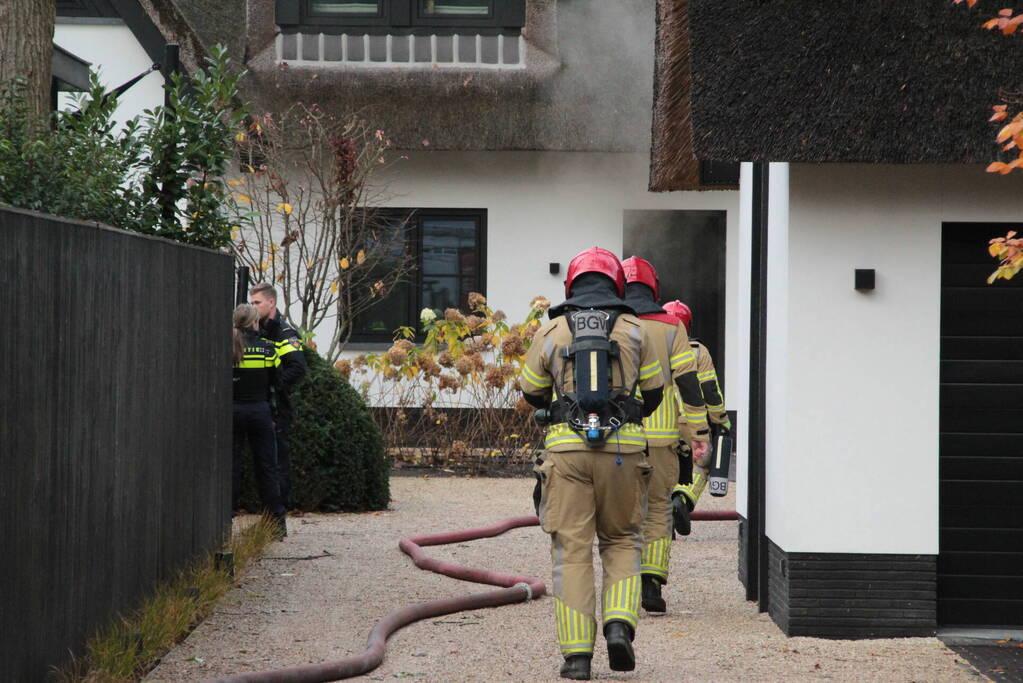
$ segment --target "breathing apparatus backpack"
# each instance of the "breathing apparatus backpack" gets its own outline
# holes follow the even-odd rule
[[[609,338],[619,313],[595,309],[567,312],[566,317],[573,336],[572,344],[560,351],[562,360],[560,376],[555,379],[556,400],[552,404],[547,418],[548,424],[564,422],[592,448],[599,448],[625,423],[642,424],[642,405],[634,397],[638,380],[630,387],[613,387],[613,366],[617,362],[620,378],[625,376],[618,342]],[[574,392],[566,391],[566,377],[569,365],[572,366]]]

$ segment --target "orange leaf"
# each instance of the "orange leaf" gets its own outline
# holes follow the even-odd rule
[[[1018,28],[1018,24],[1014,23],[1010,21],[1001,27],[1003,35],[1011,35],[1015,33]]]
[[[988,250],[991,257],[998,257],[1001,251],[1001,246],[997,244],[990,244]]]
[[[998,16],[1003,17],[1011,17],[1012,15],[1012,9],[1006,8],[999,10],[998,15]]]
[[[972,8],[973,7],[977,4],[978,0],[967,0],[968,7]]]
[[[1004,104],[999,104],[1001,105],[996,105],[992,106],[993,111],[998,112],[1002,112],[1006,111],[1008,105]]]
[[[1012,122],[1001,129],[998,134],[996,140],[999,143],[1004,143],[1005,141],[1023,131],[1023,120],[1021,120],[1017,117]]]
[[[1009,231],[1006,236],[1006,239],[1011,239],[1016,236],[1017,232],[1017,231],[1012,230],[1014,231]]]
[[[982,24],[982,28],[990,30],[998,26],[1000,20],[996,19],[990,19]]]
[[[1002,168],[1006,168],[1006,164],[1002,162],[993,162],[986,168],[986,172],[991,173],[997,172],[1001,172]]]
[[[1008,151],[1016,147],[1017,143],[1014,141],[1008,143],[1003,147],[1003,151]]]
[[[1008,114],[1002,110],[1001,112],[997,112],[990,117],[989,122],[996,122],[1001,121],[1007,118]]]

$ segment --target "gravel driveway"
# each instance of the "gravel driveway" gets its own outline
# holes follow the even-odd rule
[[[512,516],[531,514],[531,479],[393,477],[391,510],[379,513],[310,515],[289,520],[290,536],[275,544],[209,617],[148,676],[149,681],[191,681],[235,672],[283,667],[343,658],[362,651],[371,626],[389,610],[412,603],[488,589],[417,569],[397,548],[398,539],[414,534],[480,526]],[[637,670],[629,673],[610,672],[600,639],[592,668],[596,679],[647,681],[981,681],[976,671],[934,638],[841,641],[785,637],[765,614],[758,614],[755,604],[745,602],[736,574],[736,522],[695,522],[693,536],[675,541],[672,560],[673,576],[665,591],[670,610],[666,616],[642,618],[636,639]],[[410,678],[428,681],[556,680],[560,661],[554,631],[552,599],[547,597],[537,601],[433,619],[406,627],[391,638],[384,664],[366,677],[375,680]],[[536,527],[514,530],[498,538],[427,549],[431,556],[473,566],[539,575],[550,586],[549,542]],[[733,494],[724,499],[705,498],[700,507],[733,509]],[[325,555],[317,559],[287,559]]]

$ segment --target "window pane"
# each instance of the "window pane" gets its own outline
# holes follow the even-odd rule
[[[398,327],[408,325],[415,317],[411,310],[410,299],[411,285],[407,282],[402,282],[395,286],[375,305],[358,315],[353,327],[354,334],[367,334],[390,337]],[[370,245],[369,249],[386,251],[387,255],[374,269],[369,281],[383,279],[402,263],[408,245],[409,229],[402,219],[379,216],[374,220],[379,220],[391,226],[391,230],[382,230],[378,242]]]
[[[316,0],[310,0],[309,5],[310,13],[314,15],[377,15],[379,11],[380,0],[372,1]]]
[[[473,219],[428,219],[422,221],[422,251],[421,273],[423,306],[442,312],[446,308],[452,307],[466,309],[469,293],[479,287],[479,246],[477,238],[477,222]]]
[[[420,0],[424,16],[468,16],[472,17],[485,16],[490,16],[493,0]]]

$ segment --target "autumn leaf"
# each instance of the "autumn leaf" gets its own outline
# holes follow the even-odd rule
[[[336,281],[331,283],[330,288],[332,293],[337,293],[338,291],[338,284]]]
[[[342,270],[346,270],[349,269],[350,265],[349,259],[345,257],[339,260],[339,265]]]
[[[996,172],[1004,174],[1011,170],[1005,163],[1001,162],[993,162],[986,168],[986,172],[990,173],[994,173]]]
[[[1014,121],[1001,129],[998,134],[996,140],[998,143],[1002,143],[1023,131],[1023,121],[1018,114]]]
[[[365,262],[366,258],[365,251],[360,249],[357,254],[356,259],[357,264],[361,265]]]
[[[277,204],[277,210],[282,213],[286,215],[291,215],[293,209],[291,204],[284,202]]]
[[[1001,111],[997,111],[990,117],[989,122],[996,122],[1001,121],[1007,118],[1008,114],[1003,110]]]
[[[988,250],[991,257],[998,257],[1002,251],[1003,247],[999,244],[991,244]]]
[[[240,143],[245,141],[246,137],[245,133],[241,132],[239,132],[234,136],[236,141]]]
[[[242,194],[238,194],[237,197],[237,201],[248,203],[251,203],[251,199],[246,195]]]

